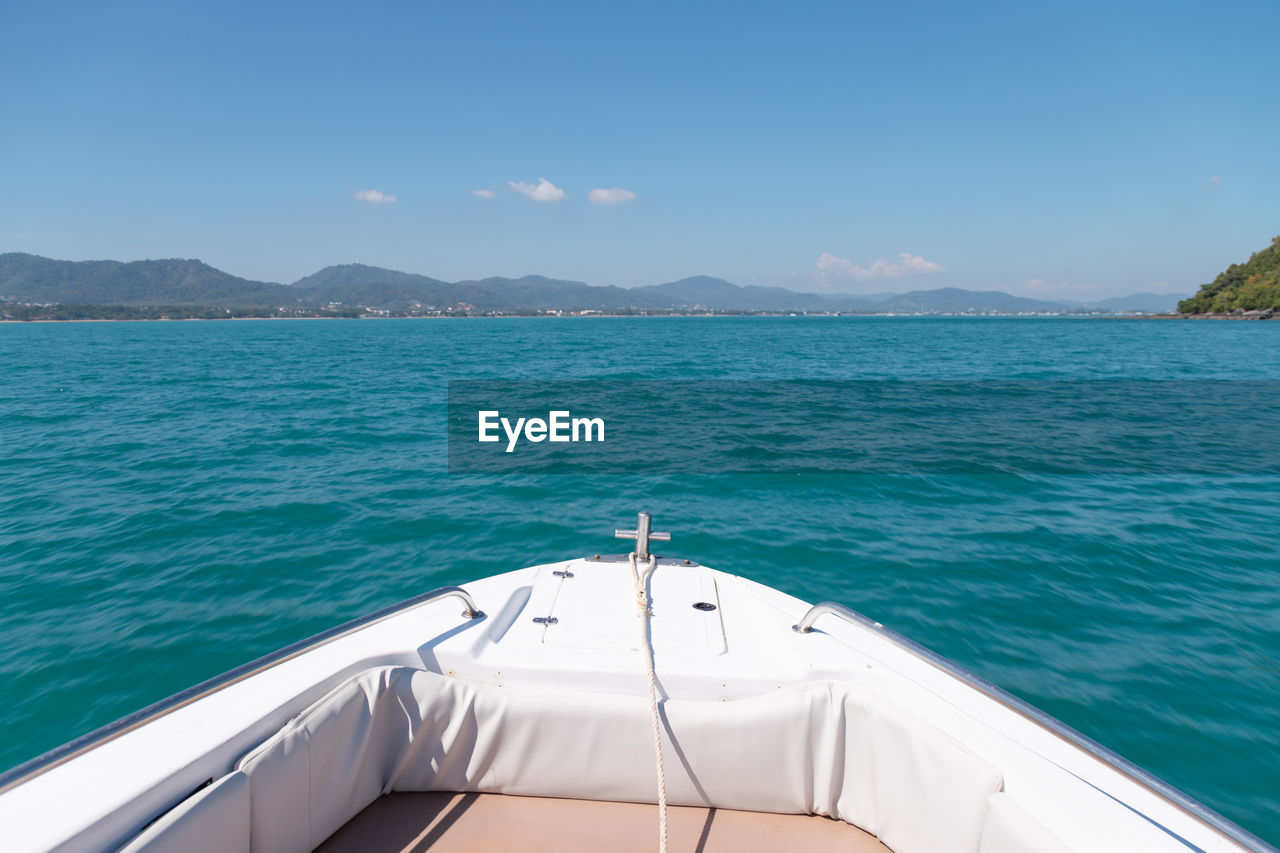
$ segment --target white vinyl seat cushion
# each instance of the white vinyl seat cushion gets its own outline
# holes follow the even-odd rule
[[[980,840],[979,853],[1070,853],[1070,848],[1006,793],[995,793],[989,798],[987,815]]]
[[[119,853],[160,853],[250,853],[250,796],[248,775],[234,771],[192,795],[159,818],[122,849]]]
[[[365,671],[339,686],[241,759],[234,771],[175,807],[124,848],[128,853],[181,853],[225,850],[264,853],[301,853],[312,850],[381,795],[392,792],[457,791],[636,802],[656,801],[656,782],[647,699],[635,696],[505,688],[471,683],[414,668],[384,667]],[[836,817],[871,833],[897,853],[1059,853],[1068,848],[1003,791],[1002,776],[991,764],[908,711],[847,684],[827,682],[726,702],[664,701],[664,770],[670,804]]]
[[[647,702],[643,697],[514,689],[475,684],[416,669],[389,666],[367,671],[340,686],[243,759],[237,767],[251,780],[251,849],[257,853],[298,853],[312,849],[382,794],[394,791],[464,791],[638,802],[656,801],[656,783]],[[990,764],[906,711],[844,684],[823,683],[731,702],[665,701],[666,730],[664,749],[668,800],[677,804],[789,813],[810,813],[839,818],[875,834],[897,853],[977,853],[989,795],[1001,789],[1002,777]]]

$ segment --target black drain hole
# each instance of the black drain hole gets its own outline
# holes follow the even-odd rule
[[[702,611],[713,611],[716,609],[716,605],[708,602],[696,602],[691,606],[695,609]]]

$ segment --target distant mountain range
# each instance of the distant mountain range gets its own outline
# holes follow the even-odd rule
[[[532,275],[516,279],[502,278],[448,282],[422,275],[357,264],[330,266],[289,285],[240,279],[197,260],[89,261],[60,261],[22,253],[0,254],[0,301],[37,304],[143,306],[196,306],[216,308],[321,309],[338,306],[402,313],[532,313],[556,311],[643,312],[923,313],[1157,313],[1173,311],[1181,295],[1141,293],[1089,303],[1059,302],[1018,297],[999,291],[973,291],[951,288],[868,296],[804,293],[777,287],[741,286],[715,277],[697,276],[663,284],[630,288],[599,286]]]

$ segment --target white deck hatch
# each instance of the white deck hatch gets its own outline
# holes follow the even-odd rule
[[[546,627],[542,642],[548,646],[575,648],[622,650],[639,647],[639,625],[634,584],[628,562],[573,561],[569,569],[573,577],[557,578],[560,587],[550,615],[557,620]],[[657,655],[710,656],[724,654],[727,648],[714,572],[702,566],[664,566],[651,579],[653,646]],[[695,604],[715,606],[711,610],[694,608]]]

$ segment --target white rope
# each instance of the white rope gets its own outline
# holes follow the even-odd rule
[[[650,711],[655,752],[658,793],[660,853],[667,853],[668,846],[667,833],[667,805],[661,741],[661,726],[657,693],[654,654],[651,642],[650,620],[652,613],[646,589],[646,581],[656,567],[656,558],[650,553],[647,567],[643,574],[639,571],[636,552],[628,555],[636,590],[637,607],[641,628],[641,645],[647,668]]]

